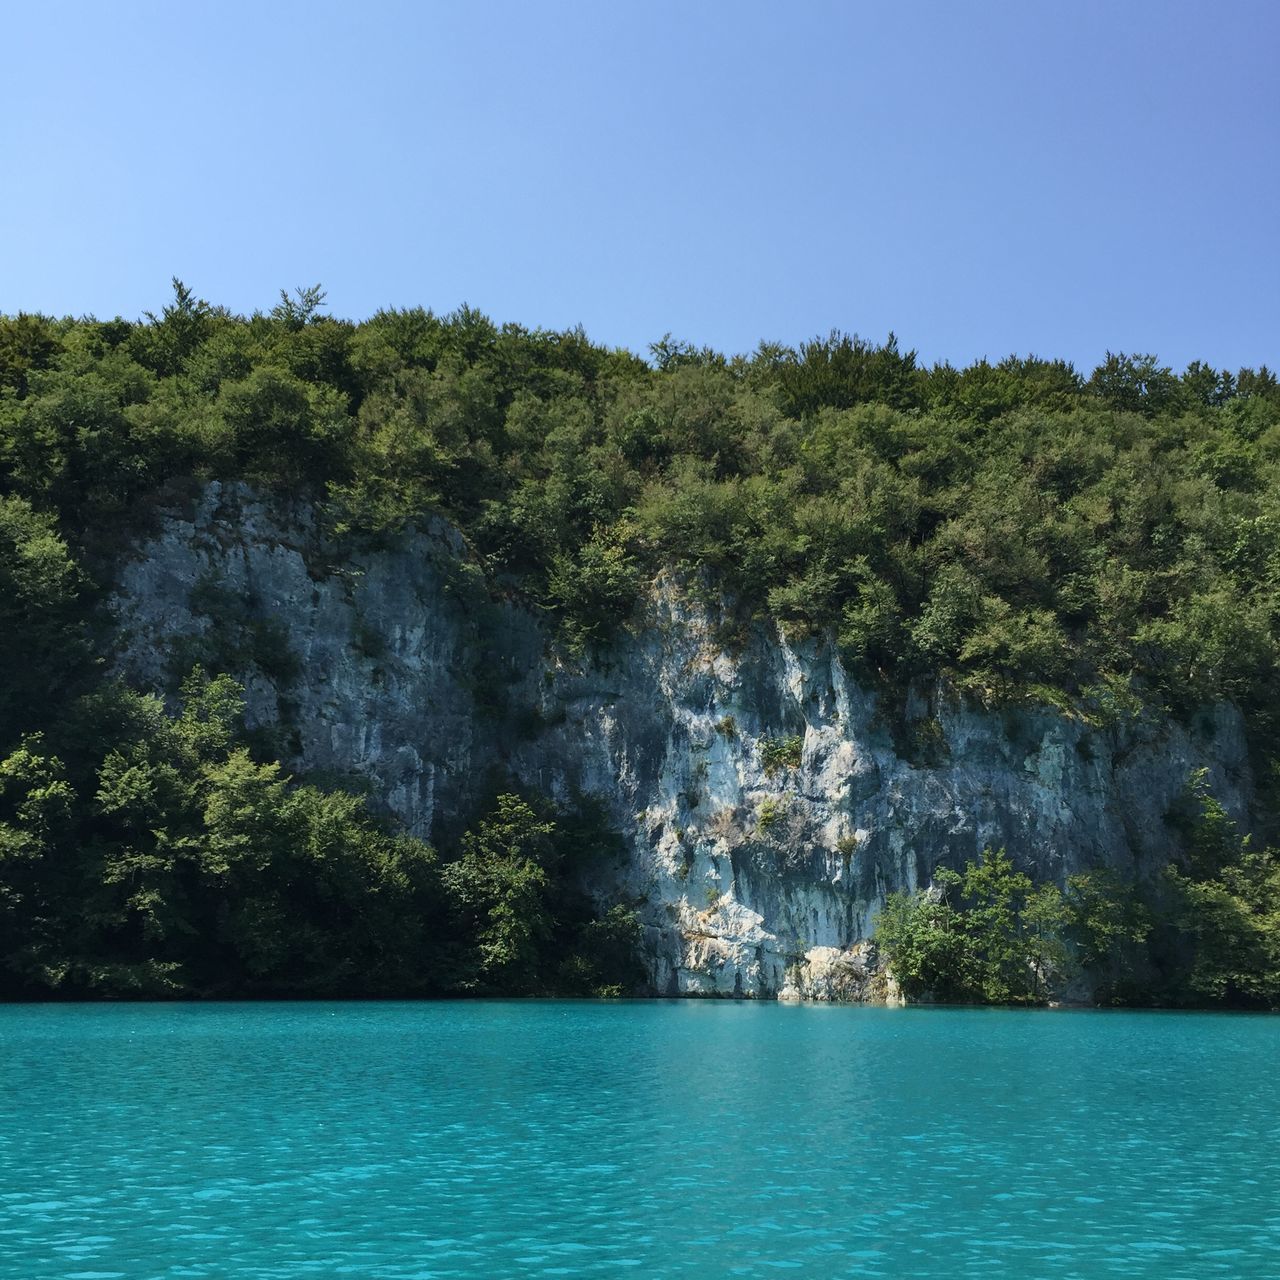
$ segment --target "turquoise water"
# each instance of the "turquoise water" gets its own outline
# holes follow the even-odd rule
[[[1280,1264],[1280,1018],[1185,1015],[805,1007],[725,1003],[474,1003],[0,1007],[0,1276],[32,1280],[342,1277],[775,1277],[1277,1277]]]

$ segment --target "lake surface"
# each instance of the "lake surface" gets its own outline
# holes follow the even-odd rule
[[[200,1277],[234,1280],[304,1277],[774,1277],[1274,1277],[1280,1274],[1280,1018],[1238,1016],[817,1007],[701,1002],[0,1006],[0,1276],[17,1280]]]

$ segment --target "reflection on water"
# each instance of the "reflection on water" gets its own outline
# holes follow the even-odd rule
[[[13,1280],[204,1277],[226,1280],[547,1276],[816,1277],[1277,1277],[1280,1269],[1280,1020],[1263,1017],[807,1007],[724,1003],[458,1003],[0,1007],[0,1277]]]

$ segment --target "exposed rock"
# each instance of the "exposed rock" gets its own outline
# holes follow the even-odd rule
[[[1191,728],[1149,714],[1106,729],[1048,707],[976,710],[941,688],[915,695],[896,745],[875,696],[849,679],[832,647],[817,639],[794,644],[763,624],[726,638],[724,620],[665,577],[656,581],[630,633],[595,664],[574,663],[555,648],[547,622],[532,608],[493,599],[456,529],[437,520],[376,550],[338,553],[321,539],[307,510],[282,513],[240,486],[212,484],[191,512],[174,513],[121,571],[115,605],[121,629],[120,669],[144,688],[172,689],[174,662],[239,645],[251,725],[270,733],[290,768],[358,778],[416,834],[427,838],[455,828],[495,770],[565,800],[582,791],[599,796],[627,843],[626,856],[596,868],[591,887],[603,900],[622,898],[641,914],[653,986],[658,992],[845,999],[877,995],[867,941],[886,893],[927,883],[939,863],[958,866],[986,846],[1005,846],[1020,867],[1045,880],[1098,864],[1129,873],[1163,860],[1170,838],[1164,816],[1193,769],[1206,767],[1215,792],[1233,814],[1247,820],[1250,780],[1241,717],[1230,705],[1206,711]],[[800,738],[799,766],[764,767],[761,750],[770,739]]]

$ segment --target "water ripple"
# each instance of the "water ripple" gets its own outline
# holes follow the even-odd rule
[[[460,1277],[908,1277],[1272,1277],[1280,1273],[1278,1019],[1241,1017],[814,1008],[741,1003],[503,1003],[0,1007],[0,1276],[5,1280],[257,1280],[349,1276],[370,1280],[449,1280]]]

